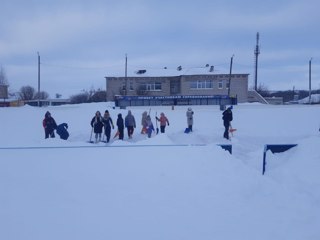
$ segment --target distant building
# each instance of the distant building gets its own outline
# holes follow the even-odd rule
[[[8,99],[8,85],[0,85],[0,99]]]
[[[165,69],[156,75],[144,70],[140,70],[136,72],[136,76],[120,77],[106,77],[107,99],[109,101],[114,101],[115,97],[124,96],[129,96],[136,97],[140,96],[159,97],[189,96],[194,98],[194,96],[200,96],[203,98],[206,96],[212,98],[213,96],[217,98],[222,97],[232,97],[236,98],[238,103],[247,102],[248,98],[248,78],[249,74],[231,74],[231,78],[229,74],[215,74],[205,68],[208,71],[196,72],[187,71],[183,74],[181,74],[181,67],[176,71],[168,73]],[[231,79],[231,85],[229,95],[229,79]]]
[[[43,100],[40,100],[40,106],[58,106],[66,104],[68,104],[70,103],[70,99],[47,99]],[[25,101],[25,104],[32,106],[38,106],[38,100],[27,100],[29,101]]]

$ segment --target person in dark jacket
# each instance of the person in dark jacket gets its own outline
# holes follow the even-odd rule
[[[112,128],[113,129],[114,129],[114,125],[111,117],[110,116],[109,112],[110,111],[106,110],[103,117],[102,121],[104,125],[104,130],[106,137],[106,142],[109,143],[111,134],[111,126]]]
[[[43,120],[43,125],[45,132],[45,139],[49,138],[49,137],[53,138],[55,137],[54,130],[56,129],[57,125],[54,119],[49,111],[48,110],[45,114],[45,118]]]
[[[223,118],[223,122],[225,129],[224,134],[224,138],[229,139],[229,132],[230,124],[233,119],[233,116],[232,111],[233,107],[232,106],[228,107],[222,114],[223,114],[222,120]]]
[[[60,136],[61,139],[66,140],[68,139],[69,135],[68,130],[67,132],[68,126],[68,124],[66,123],[61,123],[63,124],[59,124],[56,129],[56,133]]]
[[[101,137],[103,126],[103,124],[101,115],[100,111],[97,111],[95,115],[92,119],[91,121],[91,125],[94,131],[95,135],[95,142],[97,143],[101,141]]]
[[[117,123],[116,123],[118,128],[117,132],[115,136],[115,138],[118,134],[120,140],[123,140],[124,136],[124,121],[122,117],[122,116],[121,112],[119,115],[118,113]]]
[[[129,109],[127,116],[125,118],[125,126],[127,129],[128,134],[128,138],[131,139],[134,131],[134,128],[136,128],[136,124],[135,119],[130,110]]]

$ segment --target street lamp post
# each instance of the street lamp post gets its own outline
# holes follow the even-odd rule
[[[311,65],[312,57],[309,61],[309,104],[311,104]]]
[[[127,94],[128,88],[127,83],[128,85],[127,80],[128,82],[127,77],[127,53],[125,56],[125,95],[129,95]]]
[[[107,77],[105,77],[106,85],[106,99],[105,99],[107,103],[108,98],[107,100],[107,88],[108,90],[107,85],[108,87],[107,83],[108,79],[107,81]]]
[[[40,57],[39,52],[37,52],[38,56],[38,107],[40,107]]]

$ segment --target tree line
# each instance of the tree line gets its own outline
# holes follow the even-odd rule
[[[298,98],[298,100],[303,99],[309,96],[309,91],[307,90],[299,90],[291,89],[293,90],[274,91],[270,91],[267,86],[263,85],[265,84],[260,84],[257,89],[257,91],[261,96],[266,97],[281,97],[283,98],[283,102],[288,102],[294,100],[296,95]],[[312,94],[320,94],[320,89],[316,90],[312,90],[311,93]]]
[[[106,101],[106,91],[104,91],[100,89],[96,90],[92,89],[88,91],[84,89],[81,93],[73,95],[70,98],[70,103],[73,104],[85,103],[96,102],[101,102]],[[41,99],[39,100],[44,100],[49,98],[49,94],[47,92],[43,91],[42,90],[39,94],[32,86],[25,86],[21,87],[19,92],[18,94],[20,99],[24,101],[32,100],[36,100]],[[62,94],[56,94],[56,98],[60,98]]]

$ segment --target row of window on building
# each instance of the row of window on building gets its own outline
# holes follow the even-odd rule
[[[213,89],[214,87],[214,81],[212,80],[198,80],[194,81],[190,81],[190,89],[202,89],[200,90],[207,89]],[[142,83],[139,85],[139,89],[145,91],[161,91],[162,89],[162,84],[163,83],[154,81],[155,82]],[[229,88],[229,82],[226,80],[218,80],[217,88],[219,89],[223,89],[225,85],[226,90],[227,89]],[[133,81],[132,83],[130,80],[129,85],[129,89],[130,91],[134,91]],[[123,89],[125,89],[125,86],[123,86]]]
[[[191,81],[190,84],[190,89],[212,89],[214,88],[214,84],[213,80],[202,80],[198,81]],[[218,89],[223,89],[224,83],[225,82],[226,89],[230,88],[229,87],[229,82],[224,80],[219,80],[218,83]]]

